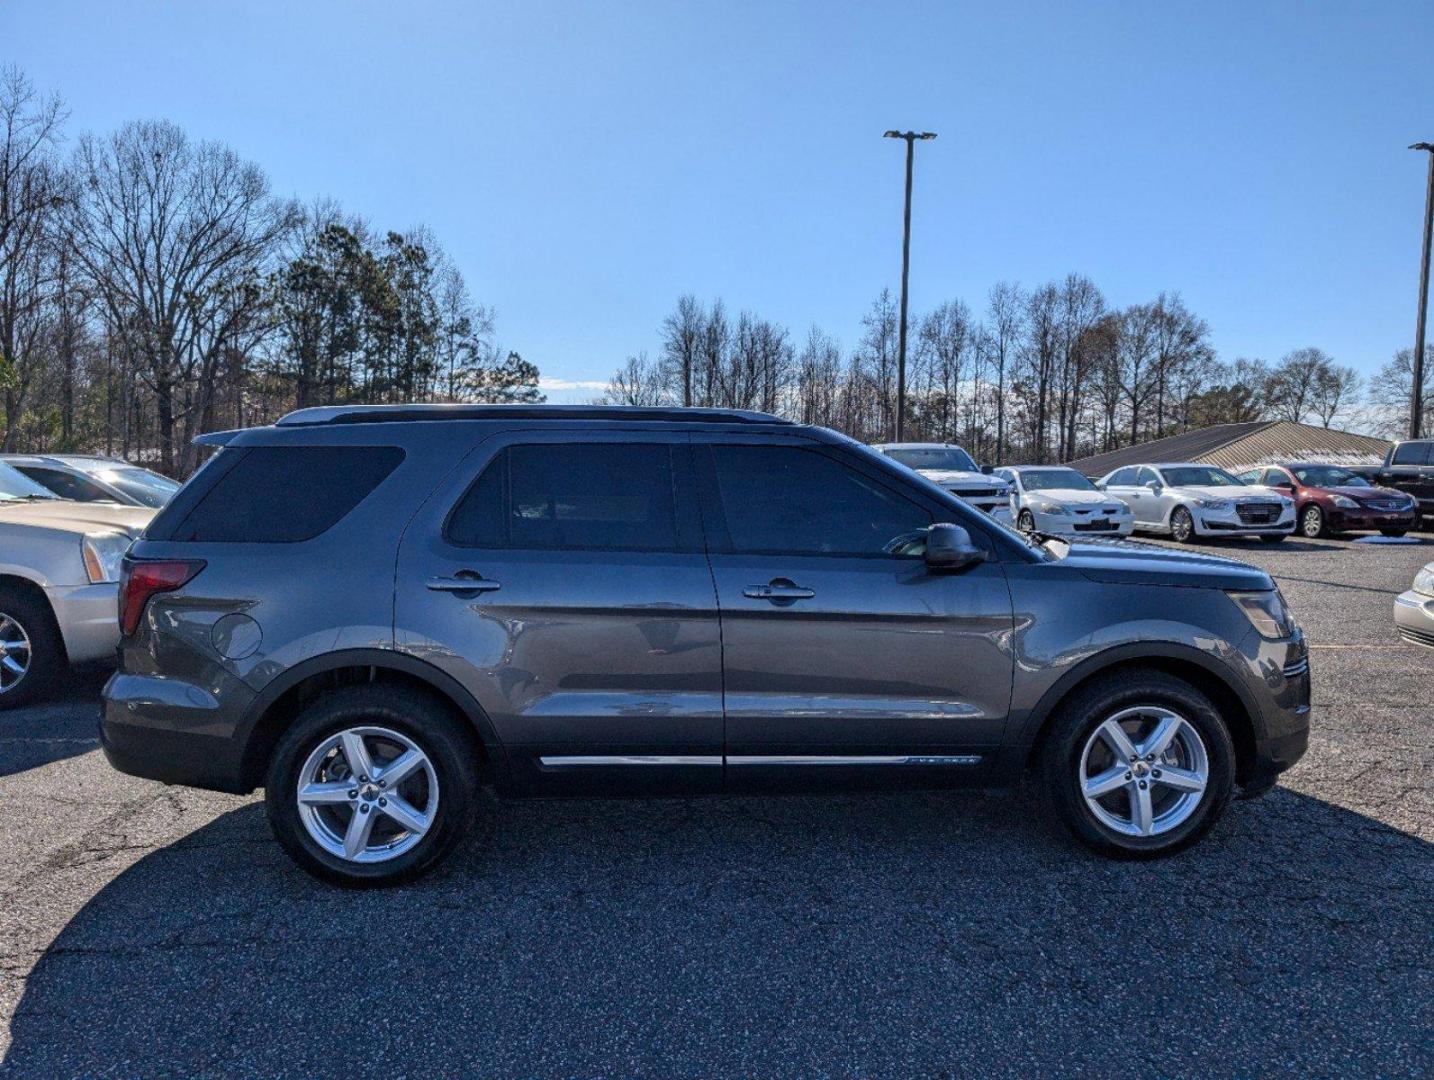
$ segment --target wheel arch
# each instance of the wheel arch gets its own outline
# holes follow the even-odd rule
[[[344,686],[380,682],[412,686],[430,695],[464,720],[480,759],[480,767],[498,779],[507,773],[507,756],[493,726],[480,704],[458,681],[429,662],[402,653],[381,649],[352,649],[316,657],[292,667],[271,682],[251,704],[240,726],[244,748],[241,764],[241,780],[247,791],[261,786],[273,750],[284,731],[308,705],[329,690]]]
[[[0,573],[0,589],[11,589],[37,603],[47,615],[61,651],[61,663],[68,663],[68,656],[63,633],[49,597],[40,583],[32,578],[6,571]]]
[[[1114,673],[1142,669],[1159,671],[1187,682],[1210,698],[1228,727],[1236,753],[1236,783],[1245,783],[1254,773],[1259,709],[1250,692],[1228,673],[1219,662],[1190,647],[1172,643],[1142,643],[1116,647],[1089,658],[1074,667],[1044,694],[1023,725],[1024,734],[1013,748],[1022,771],[1031,769],[1064,701],[1089,684]]]

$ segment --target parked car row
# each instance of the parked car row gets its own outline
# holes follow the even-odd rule
[[[877,444],[874,449],[911,468],[945,490],[1023,531],[1054,535],[1105,535],[1123,537],[1138,532],[1167,536],[1179,542],[1249,536],[1275,543],[1298,531],[1310,539],[1366,529],[1396,538],[1421,525],[1421,501],[1412,491],[1383,486],[1354,471],[1333,465],[1287,462],[1251,468],[1237,475],[1207,464],[1154,462],[1118,468],[1094,482],[1070,466],[1023,465],[981,469],[964,449],[947,443]],[[1434,460],[1427,466],[1408,465],[1413,452],[1405,452],[1399,470],[1378,471],[1379,477],[1403,477],[1406,488],[1417,487],[1415,468],[1429,471],[1427,514],[1434,515]],[[1391,460],[1401,460],[1401,448],[1417,445],[1405,442],[1391,451]]]

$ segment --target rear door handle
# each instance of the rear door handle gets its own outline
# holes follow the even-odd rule
[[[743,590],[743,595],[748,598],[769,600],[775,602],[788,602],[804,599],[812,599],[815,595],[814,590],[798,586],[786,579],[778,579],[768,584],[747,586]]]
[[[501,587],[498,582],[475,575],[469,576],[435,577],[427,579],[426,586],[429,590],[456,593],[475,593],[495,591]]]

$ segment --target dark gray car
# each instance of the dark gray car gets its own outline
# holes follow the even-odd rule
[[[262,785],[277,838],[306,870],[348,884],[405,880],[433,866],[469,824],[483,783],[502,795],[679,794],[1012,783],[1027,771],[1074,836],[1103,853],[1139,857],[1174,851],[1201,836],[1237,790],[1259,795],[1306,749],[1310,685],[1306,647],[1267,574],[1228,559],[1127,544],[1028,539],[850,438],[758,414],[710,410],[474,406],[305,409],[268,427],[206,438],[224,447],[154,520],[128,557],[121,592],[121,667],[106,686],[101,735],[110,762],[135,775],[241,793]]]

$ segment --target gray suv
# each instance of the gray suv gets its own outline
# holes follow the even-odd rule
[[[1057,818],[1086,845],[1113,856],[1150,857],[1190,845],[1220,816],[1234,792],[1261,794],[1303,754],[1308,738],[1309,680],[1306,645],[1267,574],[1224,558],[1131,545],[1023,537],[891,460],[833,432],[740,411],[591,407],[413,406],[303,409],[268,427],[203,437],[223,447],[157,516],[125,560],[120,600],[120,668],[105,687],[101,739],[113,765],[141,777],[242,793],[263,785],[275,836],[305,870],[347,885],[407,880],[432,867],[466,831],[486,784],[502,795],[690,794],[1009,784],[1030,771]]]

